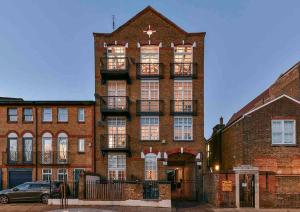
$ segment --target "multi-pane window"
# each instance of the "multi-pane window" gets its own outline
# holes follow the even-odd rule
[[[151,75],[151,74],[155,75],[159,74],[159,46],[149,45],[145,46],[142,46],[141,49],[141,61],[140,68],[141,74]]]
[[[183,46],[178,46],[174,47],[174,68],[175,74],[187,75],[191,75],[193,70],[192,71],[193,54],[193,50],[191,45],[181,45]]]
[[[52,169],[50,168],[46,168],[42,169],[42,180],[45,181],[51,181],[52,175]]]
[[[178,80],[174,81],[174,112],[191,112],[193,111],[192,92],[192,81],[190,80]]]
[[[26,122],[32,122],[33,120],[33,112],[32,108],[24,108],[23,113],[23,120]]]
[[[68,161],[68,137],[65,133],[61,133],[58,135],[57,148],[58,152],[57,153],[57,157],[58,161],[56,162],[61,163],[67,163]]]
[[[123,69],[123,71],[126,67],[126,60],[125,55],[126,57],[125,50],[125,46],[111,46],[107,47],[107,69],[110,70]]]
[[[13,122],[17,122],[18,119],[17,108],[9,108],[8,111],[8,121]]]
[[[43,122],[52,122],[52,108],[43,108]]]
[[[33,160],[33,154],[32,150],[33,144],[33,137],[31,133],[25,133],[23,137],[23,161],[26,162],[32,162]]]
[[[127,140],[126,133],[126,118],[122,117],[109,117],[107,122],[108,124],[108,147],[111,148],[119,148],[126,147],[126,138]]]
[[[159,140],[159,117],[141,117],[141,140]]]
[[[18,139],[17,134],[13,133],[10,133],[8,136],[8,147],[9,153],[8,151],[9,156],[8,158],[9,162],[14,162],[18,161]]]
[[[127,105],[126,96],[126,81],[122,81],[116,80],[114,81],[108,81],[108,97],[109,95],[107,102],[108,100],[108,108],[113,109],[125,109]]]
[[[295,124],[295,120],[272,120],[272,144],[295,144],[296,142]]]
[[[109,154],[108,157],[108,176],[109,180],[125,180],[126,178],[126,155],[124,154]]]
[[[78,152],[82,153],[85,152],[85,139],[84,138],[80,138],[78,141]]]
[[[79,108],[78,111],[78,122],[84,122],[85,120],[85,109],[83,108]]]
[[[68,177],[67,176],[67,169],[66,169],[62,168],[64,169],[58,169],[57,172],[57,180],[60,181],[67,181]]]
[[[42,163],[45,164],[51,164],[53,159],[52,152],[52,135],[49,133],[44,133],[42,137]]]
[[[157,80],[142,80],[141,83],[141,111],[144,112],[158,112],[159,110],[159,81]]]
[[[157,180],[157,156],[153,153],[148,153],[145,157],[145,180]]]
[[[192,117],[174,117],[174,140],[192,140],[193,138],[193,121]]]
[[[68,122],[68,109],[66,108],[58,108],[58,121],[61,122]]]

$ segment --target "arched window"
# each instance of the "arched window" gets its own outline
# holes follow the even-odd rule
[[[156,154],[152,153],[148,153],[145,157],[145,180],[157,180],[157,158]]]
[[[61,133],[58,135],[57,148],[58,153],[57,151],[57,153],[58,163],[66,163],[68,159],[68,137],[66,133]]]
[[[51,164],[52,162],[52,157],[53,159],[52,152],[52,134],[50,133],[44,133],[42,137],[42,163],[45,164]]]
[[[13,132],[8,135],[8,144],[7,148],[8,158],[7,158],[9,163],[13,163],[18,161],[18,135],[15,133]]]
[[[25,133],[23,136],[23,162],[27,163],[32,162],[32,157],[33,153],[32,155],[33,139],[33,135],[30,133]]]

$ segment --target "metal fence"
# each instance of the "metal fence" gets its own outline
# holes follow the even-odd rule
[[[60,199],[64,197],[68,199],[74,199],[78,198],[79,190],[79,182],[77,181],[65,181],[67,182],[61,181],[50,181],[50,195],[52,199]]]

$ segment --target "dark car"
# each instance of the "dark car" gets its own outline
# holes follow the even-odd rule
[[[44,203],[48,203],[50,188],[50,184],[47,182],[27,182],[22,184],[21,184],[11,189],[8,189],[0,191],[0,203],[5,204],[10,202],[37,201],[41,201]]]

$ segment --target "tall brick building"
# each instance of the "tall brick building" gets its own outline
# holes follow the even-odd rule
[[[96,139],[96,172],[108,179],[125,180],[156,180],[163,181],[168,180],[172,182],[172,198],[187,199],[198,199],[202,191],[201,184],[202,171],[201,167],[205,145],[203,132],[204,128],[204,101],[203,97],[204,91],[204,41],[205,33],[188,33],[152,8],[148,7],[111,33],[94,33],[95,57],[95,82],[96,112],[95,117]]]
[[[94,101],[24,101],[23,99],[5,98],[0,98],[0,152],[0,180],[1,188],[12,187],[27,181],[44,180],[50,180],[54,181],[67,179],[69,181],[77,181],[81,170],[93,171],[94,139]]]
[[[221,123],[215,127],[212,136],[208,141],[207,145],[208,165],[209,170],[218,174],[219,183],[223,180],[229,179],[233,181],[235,185],[231,201],[238,207],[300,207],[299,196],[300,198],[300,146],[299,142],[300,130],[300,100],[300,79],[299,75],[300,67],[300,63],[298,63],[291,68],[279,77],[270,87],[232,116],[226,126]],[[225,198],[216,198],[216,204],[221,204],[226,202]],[[211,188],[206,187],[208,193]],[[215,189],[217,194],[221,190]]]

